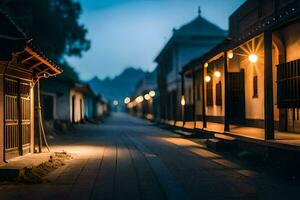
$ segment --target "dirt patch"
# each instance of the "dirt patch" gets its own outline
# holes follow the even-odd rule
[[[44,182],[47,181],[43,179],[44,176],[48,174],[54,170],[59,168],[60,167],[65,165],[65,161],[68,160],[72,159],[71,155],[64,151],[62,152],[56,152],[52,155],[50,156],[48,161],[42,163],[36,166],[30,167],[26,167],[22,169],[21,170],[19,176],[16,180],[16,182],[20,183],[31,184],[35,184]]]

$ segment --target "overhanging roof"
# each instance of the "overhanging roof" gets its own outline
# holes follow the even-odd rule
[[[17,57],[18,61],[18,63],[20,63],[24,66],[26,70],[32,71],[35,78],[42,76],[48,77],[49,76],[54,76],[58,74],[62,73],[62,71],[56,64],[46,57],[43,53],[33,46],[31,41],[30,41],[28,42],[27,42],[25,47],[24,50],[14,53]]]
[[[18,64],[21,64],[24,69],[32,72],[34,77],[37,78],[43,76],[45,77],[52,76],[62,73],[62,70],[42,53],[42,52],[32,45],[32,40],[27,39],[26,35],[19,26],[17,26],[13,20],[5,13],[0,9],[0,55],[1,60],[9,61],[12,59],[12,55],[16,56]]]

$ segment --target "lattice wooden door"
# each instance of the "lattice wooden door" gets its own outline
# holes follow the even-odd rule
[[[9,152],[15,151],[19,153],[19,155],[23,155],[23,150],[29,148],[30,140],[30,128],[31,124],[30,119],[30,87],[29,83],[18,80],[6,78],[5,81],[5,129],[4,133],[5,143],[5,149],[6,153]]]

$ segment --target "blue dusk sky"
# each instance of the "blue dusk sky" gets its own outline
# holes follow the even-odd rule
[[[101,78],[105,78],[106,76],[113,77],[121,72],[125,68],[129,66],[139,67],[148,71],[152,71],[156,66],[153,60],[163,47],[172,34],[172,29],[177,28],[195,18],[198,14],[198,6],[201,6],[201,15],[208,20],[214,23],[224,29],[228,30],[228,17],[246,0],[78,0],[82,4],[83,12],[80,20],[88,29],[88,37],[92,43],[91,49],[83,54],[81,58],[72,57],[67,59],[80,74],[81,79],[88,80],[95,76]]]

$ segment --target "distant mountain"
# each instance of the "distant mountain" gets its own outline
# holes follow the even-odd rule
[[[106,78],[102,80],[97,77],[95,77],[88,82],[90,86],[95,93],[99,93],[99,92],[104,95],[105,99],[110,100],[117,100],[121,103],[126,96],[130,96],[134,90],[138,82],[145,76],[145,72],[143,70],[130,67],[125,69],[122,73],[115,77],[111,79],[112,78]]]

